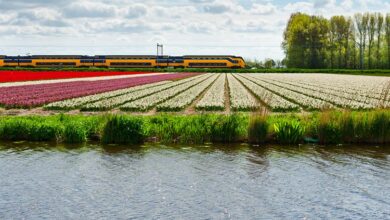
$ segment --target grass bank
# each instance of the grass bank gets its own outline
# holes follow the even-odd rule
[[[217,143],[246,142],[254,144],[266,143],[297,144],[307,142],[312,142],[322,144],[345,144],[349,143],[360,144],[390,144],[390,110],[374,110],[365,112],[343,111],[334,111],[318,112],[307,114],[283,114],[275,115],[253,114],[243,114],[221,115],[215,114],[193,115],[171,115],[167,114],[148,116],[112,115],[97,115],[93,116],[71,115],[41,116],[0,116],[0,140],[9,141],[17,141],[21,140],[32,141],[45,141],[75,143],[82,143],[89,140],[100,141],[104,144],[139,144],[145,142],[175,143],[188,144]]]
[[[288,68],[257,69],[252,69],[248,68],[240,69],[218,68],[179,68],[175,69],[169,68],[98,68],[94,67],[88,68],[83,67],[75,68],[77,67],[51,68],[47,68],[9,67],[0,67],[0,71],[3,70],[13,70],[46,71],[114,71],[149,72],[199,72],[222,73],[286,73],[318,73],[341,74],[361,75],[384,76],[390,76],[390,69],[366,69],[362,70],[350,69],[310,69]]]

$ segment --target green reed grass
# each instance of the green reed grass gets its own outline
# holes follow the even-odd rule
[[[278,143],[287,144],[296,144],[302,141],[304,135],[306,130],[304,125],[298,120],[294,119],[289,119],[291,120],[282,120],[274,124],[273,123],[276,140]]]
[[[102,138],[102,142],[106,144],[139,144],[143,142],[144,138],[143,127],[143,123],[144,123],[142,119],[138,117],[128,116],[114,115],[109,118],[104,128]]]
[[[267,115],[263,114],[255,114],[251,116],[249,120],[248,131],[248,142],[253,144],[264,143],[266,142],[269,127],[269,123],[267,120]]]
[[[250,143],[274,142],[284,144],[294,144],[303,142],[303,137],[314,140],[318,139],[321,144],[363,143],[374,144],[383,144],[390,143],[390,110],[379,109],[367,111],[326,111],[307,114],[260,114],[254,115],[234,113],[230,115],[216,114],[182,115],[161,114],[150,116],[111,115],[88,116],[78,115],[34,116],[0,116],[0,140],[17,141],[21,140],[32,141],[51,141],[73,143],[79,143],[91,140],[97,140],[103,143],[132,144],[141,143],[145,141],[155,141],[163,143],[200,144],[211,142],[220,142],[224,143],[248,141]]]

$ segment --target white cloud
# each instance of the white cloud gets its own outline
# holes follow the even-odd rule
[[[247,57],[256,57],[260,59],[267,57],[281,58],[283,53],[280,47],[282,39],[283,30],[291,13],[300,11],[312,14],[319,14],[329,17],[336,14],[343,14],[352,15],[357,12],[366,11],[375,11],[386,12],[390,11],[390,3],[386,0],[299,0],[284,4],[269,0],[115,0],[14,0],[10,1],[0,0],[0,51],[7,54],[44,53],[56,54],[61,53],[83,54],[108,53],[112,54],[127,53],[154,54],[155,43],[160,42],[165,44],[167,53],[177,54],[218,53],[235,54]]]
[[[272,14],[276,12],[276,6],[268,2],[269,3],[263,4],[254,4],[251,9],[250,12],[256,15],[267,15]]]

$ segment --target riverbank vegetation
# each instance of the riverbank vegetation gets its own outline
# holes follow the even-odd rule
[[[185,115],[171,115],[165,114],[149,116],[114,115],[85,116],[79,115],[33,116],[1,116],[0,121],[0,141],[45,141],[75,143],[80,143],[90,140],[100,141],[104,144],[138,144],[144,142],[153,142],[191,144],[215,143],[248,142],[253,144],[268,143],[297,144],[307,142],[311,142],[323,144],[346,144],[350,143],[375,144],[390,144],[390,111],[382,110],[374,110],[372,111],[328,111],[305,114],[233,114],[229,115],[215,114]]]

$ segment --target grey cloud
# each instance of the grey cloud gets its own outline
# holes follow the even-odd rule
[[[131,33],[140,33],[154,30],[149,26],[145,24],[140,23],[134,24],[130,24],[123,22],[116,24],[105,24],[103,28],[102,28],[98,30],[109,32]]]
[[[314,7],[317,8],[321,8],[326,6],[331,3],[331,0],[315,0],[314,3]]]
[[[22,11],[16,14],[16,16],[9,20],[6,24],[13,25],[19,25],[23,26],[34,25],[38,25],[52,27],[64,27],[68,26],[68,23],[64,21],[63,20],[60,16],[53,16],[49,14],[51,13],[59,13],[55,11],[41,11],[37,12],[31,11]]]
[[[29,8],[37,7],[41,6],[42,7],[62,7],[70,2],[67,0],[0,0],[0,11],[3,10],[21,10]]]
[[[129,18],[133,19],[134,18],[138,18],[145,15],[147,13],[147,9],[145,5],[132,5],[134,6],[130,6],[128,9],[126,17]]]
[[[71,4],[63,9],[63,12],[65,16],[70,18],[75,17],[109,17],[115,16],[116,12],[115,7],[108,5],[99,3],[85,2],[76,2]]]
[[[203,8],[204,11],[208,13],[217,14],[226,13],[224,12],[230,11],[230,7],[226,5],[220,4],[212,4],[208,5],[205,5]]]

